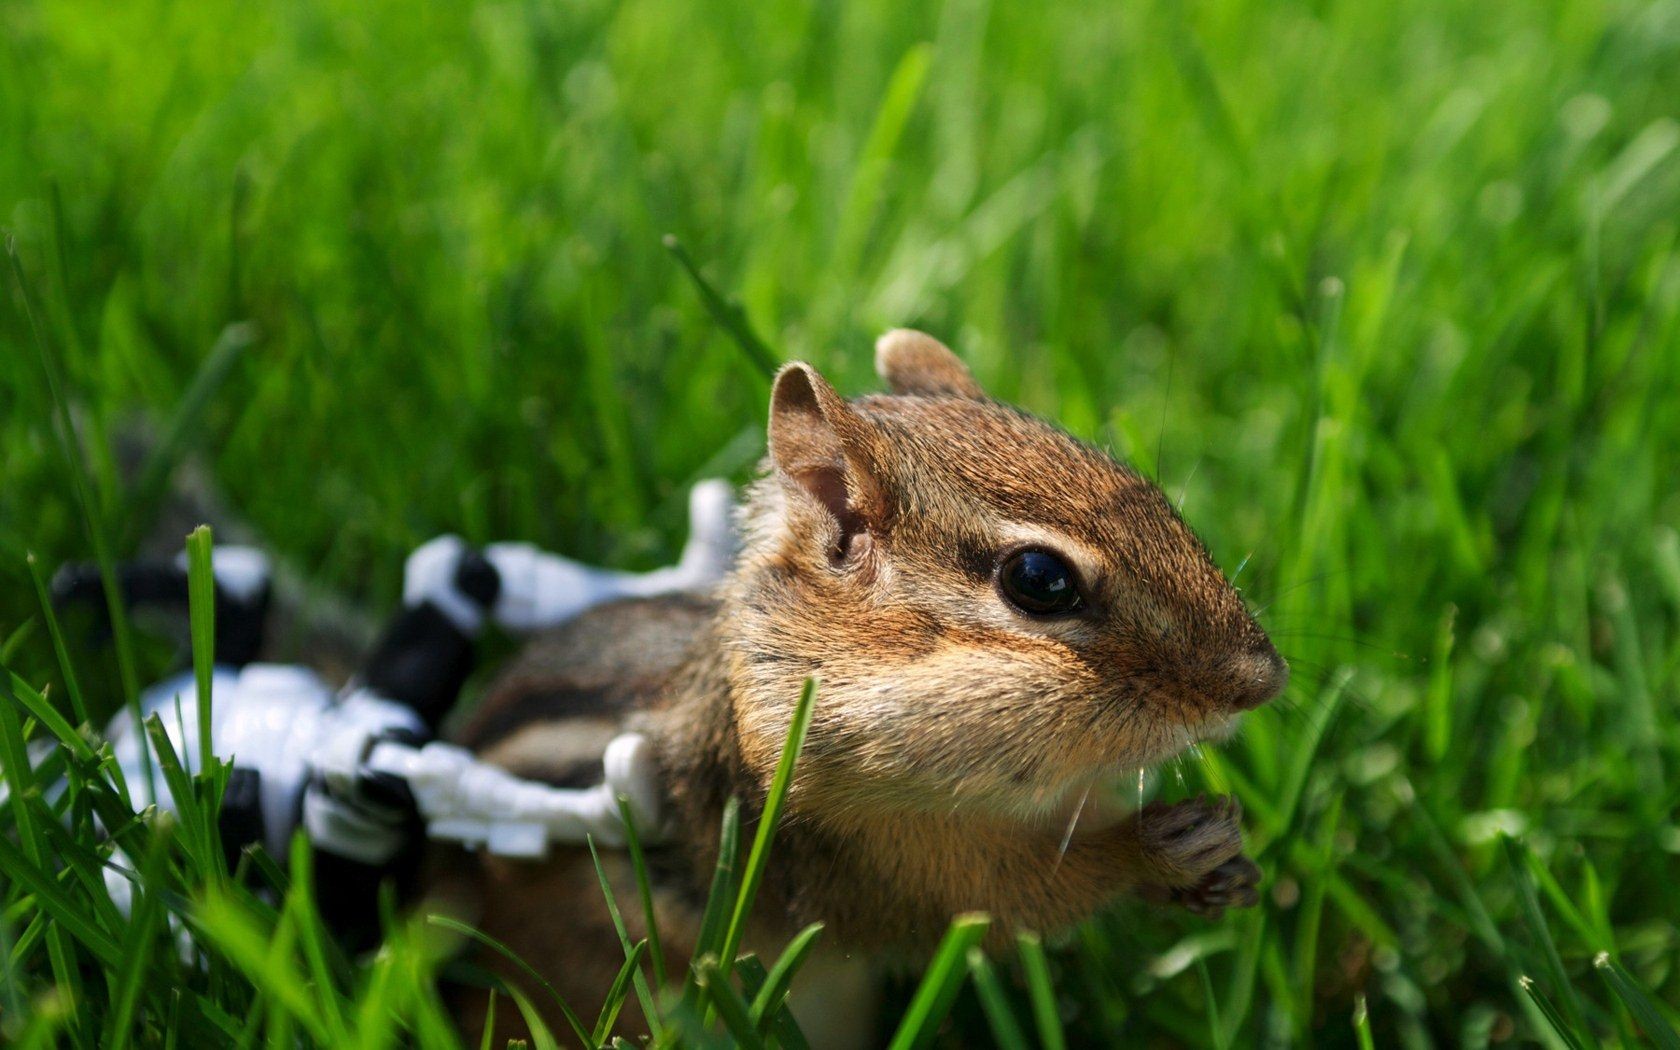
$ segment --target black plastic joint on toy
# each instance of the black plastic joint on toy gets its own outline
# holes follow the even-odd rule
[[[218,827],[225,859],[230,871],[234,869],[243,850],[248,846],[263,841],[266,829],[261,804],[261,775],[256,769],[235,766],[230,772],[218,815]]]
[[[454,583],[456,588],[483,608],[488,608],[494,603],[500,592],[502,582],[498,570],[479,550],[470,548],[462,554],[454,575]]]
[[[215,593],[215,651],[217,662],[240,667],[257,660],[262,646],[271,599],[271,587],[265,583],[250,596],[235,597],[219,586]],[[151,608],[183,613],[189,605],[188,572],[177,562],[153,559],[138,559],[115,566],[115,575],[123,606],[130,610]],[[51,585],[53,603],[61,608],[84,604],[94,610],[102,633],[111,630],[104,601],[104,584],[98,566],[88,563],[72,563],[62,566],[54,576]]]
[[[405,780],[395,774],[379,771],[364,771],[357,776],[357,787],[362,796],[370,803],[389,810],[410,813],[417,811],[415,797]]]
[[[432,602],[424,601],[406,609],[393,620],[366,663],[363,674],[365,685],[378,695],[411,707],[433,733],[456,702],[474,663],[474,642]]]

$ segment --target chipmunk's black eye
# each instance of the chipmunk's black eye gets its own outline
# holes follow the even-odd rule
[[[998,574],[998,585],[1004,596],[1023,611],[1040,615],[1066,613],[1078,608],[1082,602],[1073,570],[1061,558],[1044,550],[1028,549],[1011,554],[1001,565]]]

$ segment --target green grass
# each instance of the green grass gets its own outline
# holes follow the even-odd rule
[[[1296,672],[1287,700],[1250,718],[1238,742],[1168,768],[1166,791],[1235,790],[1267,878],[1262,908],[1211,923],[1125,904],[1027,965],[1011,955],[978,970],[959,938],[938,974],[988,984],[899,995],[899,1010],[950,1005],[948,1041],[1018,1036],[1206,1045],[1633,1041],[1680,1009],[1680,717],[1680,5],[1630,0],[1178,3],[706,4],[679,0],[255,6],[17,1],[0,7],[0,222],[17,246],[0,309],[0,758],[12,795],[0,813],[0,1034],[26,1044],[315,1039],[350,1030],[366,1045],[443,1038],[432,928],[393,916],[389,949],[366,961],[337,958],[298,891],[268,908],[216,873],[203,827],[122,823],[122,799],[73,721],[102,722],[169,662],[169,650],[139,632],[102,651],[44,619],[27,561],[125,557],[151,531],[162,482],[190,454],[273,550],[324,590],[389,609],[407,549],[438,532],[529,540],[613,565],[652,566],[677,547],[687,485],[711,473],[744,478],[763,444],[764,368],[728,329],[756,332],[758,356],[811,359],[849,393],[872,389],[868,343],[881,328],[913,323],[946,337],[994,394],[1048,414],[1158,476],[1257,608]],[[125,921],[100,900],[92,814],[114,822],[143,904]],[[701,972],[667,1027],[686,1038],[727,1021],[702,992],[770,969],[725,961]],[[165,437],[151,463],[125,464],[117,438],[139,416]],[[664,235],[742,312],[719,323]],[[69,773],[80,788],[53,802],[33,788]],[[171,916],[198,938],[190,959],[173,952]],[[63,740],[33,767],[19,757],[28,739]],[[715,925],[721,945],[734,909],[733,871]],[[739,984],[755,1033],[775,1023]]]

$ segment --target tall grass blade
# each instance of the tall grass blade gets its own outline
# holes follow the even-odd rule
[[[986,1015],[995,1044],[1004,1050],[1029,1050],[1027,1040],[1015,1017],[1001,984],[992,966],[981,949],[972,947],[967,954],[968,967],[979,999]]]
[[[432,914],[425,917],[428,924],[460,934],[490,949],[511,963],[536,985],[544,989],[559,1009],[581,1045],[587,1050],[594,1045],[589,1031],[569,1005],[553,986],[509,947],[493,937],[448,916]],[[513,997],[528,1020],[537,1014],[516,987],[510,984],[503,989],[509,996]]]
[[[38,798],[35,771],[29,757],[17,706],[6,681],[10,673],[0,674],[0,770],[10,794],[8,807],[17,831],[18,846],[13,846],[8,836],[0,834],[0,871],[35,895],[37,905],[55,920],[45,931],[49,958],[57,987],[70,998],[71,1009],[78,1010],[83,999],[81,978],[73,938],[95,952],[106,965],[114,966],[119,954],[115,941],[98,926],[54,875],[58,865],[46,845],[43,827],[52,820],[50,812],[43,821],[30,804]]]
[[[64,381],[58,363],[41,331],[33,305],[33,296],[11,235],[6,236],[5,247],[39,362],[47,383],[60,450],[82,512],[83,520],[99,569],[119,665],[119,672],[137,736],[144,737],[143,718],[139,703],[139,678],[127,616],[116,580],[114,555],[108,538],[102,510],[93,495],[90,470],[71,417]],[[150,755],[140,748],[142,772],[153,797],[157,796]]]
[[[751,850],[748,856],[734,909],[719,959],[720,965],[727,974],[745,931],[747,919],[768,861],[771,844],[792,783],[793,773],[810,723],[817,687],[815,679],[806,678],[791,719],[788,734],[768,791]]]
[[[1571,1023],[1565,1019],[1554,1005],[1540,990],[1532,978],[1525,975],[1519,978],[1520,987],[1549,1025],[1562,1044],[1570,1050],[1585,1050],[1586,1045]]]
[[[741,995],[730,982],[729,974],[716,957],[706,957],[696,964],[700,984],[708,994],[709,1000],[737,1045],[752,1050],[762,1050],[764,1043],[751,1020],[748,1007]]]
[[[642,905],[656,989],[663,989],[667,982],[664,956],[660,940],[650,878],[637,824],[628,799],[620,794],[615,800],[625,827],[627,845],[636,879]]]
[[[960,989],[967,969],[966,962],[968,951],[979,944],[990,924],[990,918],[980,914],[965,914],[953,920],[936,951],[889,1045],[889,1050],[904,1050],[927,1045],[948,1013]]]
[[[753,330],[744,310],[739,303],[725,297],[706,279],[686,249],[674,235],[666,235],[662,242],[695,286],[708,312],[716,323],[726,332],[759,374],[767,378],[773,375],[780,366],[777,357]]]
[[[524,993],[516,987],[509,985],[504,991],[512,999],[522,1016],[531,1035],[532,1044],[539,1050],[559,1050],[558,1044],[539,1012]],[[580,1043],[587,1050],[592,1050],[596,1045],[587,1034],[579,1034]]]
[[[719,852],[701,921],[694,952],[696,958],[715,954],[725,938],[731,902],[735,895],[737,862],[740,838],[740,806],[738,798],[731,797],[725,804],[721,825]],[[691,965],[684,987],[684,999],[698,1016],[702,1016],[696,972]]]
[[[794,977],[807,960],[824,928],[821,923],[812,923],[792,939],[767,974],[761,989],[754,994],[750,1012],[755,1027],[761,1032],[766,1032],[768,1024],[783,1008]]]
[[[1606,952],[1601,952],[1594,960],[1593,964],[1612,991],[1623,1004],[1640,1028],[1642,1035],[1660,1050],[1680,1050],[1680,1035],[1651,996],[1627,971]]]
[[[638,967],[648,948],[648,943],[645,939],[638,942],[626,953],[626,957],[610,987],[597,1020],[593,1035],[596,1045],[606,1043],[621,1011],[623,1003],[630,989],[633,977],[638,976]],[[652,1022],[654,1015],[650,1010],[645,1016]]]
[[[1035,933],[1023,932],[1017,936],[1018,951],[1027,981],[1035,1023],[1041,1046],[1046,1050],[1065,1050],[1066,1042],[1056,1003],[1048,962],[1040,939]]]
[[[778,999],[762,1018],[758,1012],[758,1002],[776,994],[768,988],[771,977],[757,956],[748,952],[737,958],[734,971],[741,984],[745,996],[751,1003],[749,1014],[757,1031],[769,1044],[773,1044],[783,1050],[809,1050],[809,1044],[784,998]]]
[[[1518,890],[1518,897],[1525,923],[1536,943],[1541,949],[1547,977],[1555,994],[1560,998],[1564,1014],[1572,1031],[1584,1033],[1590,1032],[1582,1006],[1567,973],[1540,906],[1537,891],[1530,873],[1529,850],[1508,835],[1501,835],[1501,842],[1509,870]],[[1537,992],[1532,992],[1538,1003],[1540,997]]]
[[[167,492],[170,477],[203,422],[206,410],[244,354],[256,341],[256,330],[247,323],[233,323],[224,327],[195,373],[192,381],[176,406],[158,442],[148,453],[127,501],[128,523],[124,537],[131,543],[138,542],[155,521],[159,505]]]
[[[27,569],[31,578],[43,619],[48,629],[61,677],[64,682],[78,725],[92,725],[92,719],[79,683],[79,677],[76,673],[64,641],[63,633],[39,569],[35,555],[31,552],[26,557]]]
[[[598,878],[600,888],[626,960],[640,953],[630,939],[613,891],[593,839],[589,836],[586,840]],[[655,1000],[640,972],[632,968],[630,972],[634,975],[636,991],[651,1026],[657,1029],[658,1025]]]
[[[1367,1000],[1363,992],[1356,995],[1352,1021],[1359,1050],[1374,1050],[1374,1040],[1371,1028]]]

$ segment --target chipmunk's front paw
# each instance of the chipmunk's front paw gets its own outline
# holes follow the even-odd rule
[[[1252,861],[1242,855],[1241,806],[1233,796],[1211,798],[1201,797],[1176,803],[1154,802],[1138,813],[1140,840],[1145,861],[1153,871],[1140,889],[1147,900],[1180,904],[1195,912],[1215,915],[1225,907],[1251,905],[1259,899],[1256,889],[1260,873]]]
[[[1191,887],[1168,891],[1167,900],[1197,914],[1217,919],[1226,907],[1251,907],[1259,902],[1258,885],[1262,876],[1259,867],[1246,856],[1240,854],[1216,868]]]

